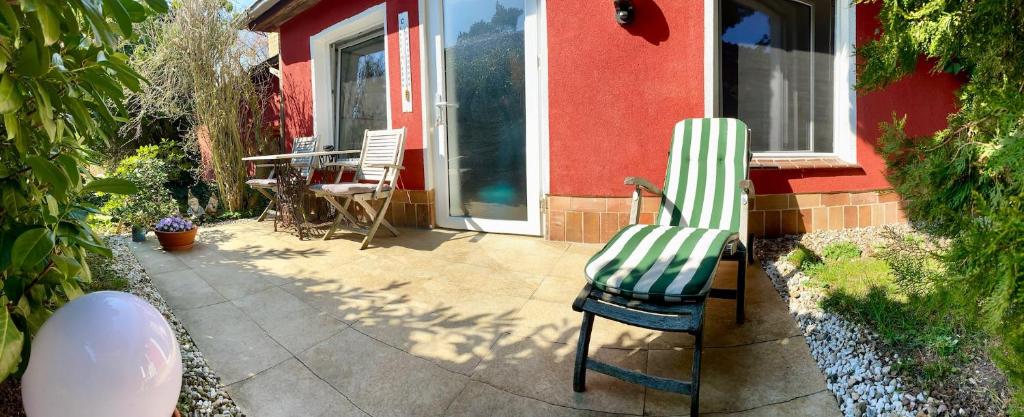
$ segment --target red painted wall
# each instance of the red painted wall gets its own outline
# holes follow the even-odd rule
[[[594,5],[591,1],[548,1],[551,194],[562,195],[625,196],[631,190],[622,184],[623,176],[640,175],[659,183],[663,180],[672,127],[679,119],[703,116],[703,2],[635,0],[637,20],[625,29],[614,22],[611,4]],[[756,170],[751,174],[759,194],[858,191],[891,188],[884,176],[884,162],[875,150],[880,122],[892,120],[892,114],[907,115],[907,127],[911,134],[926,134],[945,127],[947,115],[954,110],[954,93],[960,82],[948,74],[928,74],[928,66],[923,64],[916,74],[884,90],[857,97],[857,160],[862,169],[828,170]],[[857,44],[875,35],[879,4],[857,5]]]
[[[955,110],[955,92],[961,84],[956,77],[946,73],[932,74],[930,64],[922,60],[914,74],[884,89],[858,95],[856,108],[857,162],[862,169],[826,170],[796,170],[776,171],[756,170],[751,172],[758,194],[831,192],[876,190],[892,188],[884,176],[885,162],[876,149],[880,134],[879,123],[892,121],[894,115],[907,117],[906,131],[913,136],[930,134],[945,127],[948,115]],[[881,7],[880,3],[857,4],[857,19],[856,36],[858,46],[875,37],[879,26],[877,15]]]
[[[703,116],[703,1],[634,0],[638,20],[624,29],[615,22],[611,2],[597,4],[592,0],[547,0],[549,81],[550,173],[551,194],[562,195],[625,196],[631,191],[621,183],[626,175],[640,175],[659,183],[663,178],[672,128],[679,119]],[[751,174],[759,194],[858,191],[890,188],[884,177],[884,162],[874,149],[879,135],[878,123],[891,120],[893,114],[906,115],[911,134],[927,134],[945,126],[946,117],[954,108],[954,93],[960,82],[949,74],[929,74],[929,65],[922,65],[916,74],[881,91],[864,94],[857,98],[857,169],[833,170],[756,170]],[[401,187],[411,189],[424,189],[422,120],[417,0],[387,0],[393,126],[409,128]],[[331,25],[376,4],[379,0],[326,0],[287,22],[281,29],[282,63],[288,138],[312,134],[309,38]],[[401,113],[398,62],[397,13],[409,10],[414,113]],[[857,5],[857,44],[876,35],[878,4]]]
[[[625,29],[615,22],[612,1],[576,0],[549,0],[547,4],[548,40],[550,186],[552,195],[628,195],[630,189],[622,184],[624,176],[643,176],[659,183],[663,177],[672,128],[679,119],[703,116],[703,10],[700,1],[635,0],[636,21]]]
[[[406,152],[403,163],[406,168],[400,176],[399,187],[407,189],[424,189],[423,139],[422,130],[421,87],[418,72],[420,66],[418,0],[387,0],[387,14],[388,70],[390,79],[392,128],[407,127]],[[334,24],[378,4],[382,0],[325,0],[288,21],[280,28],[282,80],[285,97],[286,120],[285,127],[287,138],[312,135],[313,131],[311,70],[309,38]],[[402,11],[409,11],[410,63],[412,69],[413,113],[401,113],[399,50],[397,28],[397,16]]]

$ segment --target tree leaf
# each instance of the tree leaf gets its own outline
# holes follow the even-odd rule
[[[17,15],[7,2],[0,2],[0,14],[9,27],[12,33],[14,41],[17,42],[20,37],[20,22],[18,19]]]
[[[45,197],[47,209],[47,213],[54,218],[58,217],[60,213],[59,209],[59,205],[56,199],[52,195],[48,194]]]
[[[21,360],[21,352],[24,339],[24,335],[15,325],[7,308],[8,300],[6,297],[0,297],[0,381],[4,380],[8,376],[16,370]]]
[[[59,199],[65,196],[67,189],[70,184],[70,180],[62,169],[58,168],[54,163],[44,158],[33,155],[25,158],[25,163],[30,166],[33,174],[42,182],[50,185],[53,192]]]
[[[70,180],[72,188],[78,188],[81,184],[81,178],[82,174],[79,169],[78,162],[73,158],[65,154],[61,154],[55,159]]]
[[[168,9],[167,3],[163,0],[146,0],[147,5],[152,9],[158,13],[167,13]]]
[[[22,95],[15,84],[13,76],[5,72],[0,80],[0,113],[6,114],[18,110],[22,104]]]
[[[120,31],[126,37],[131,36],[132,32],[132,20],[128,12],[119,0],[103,0],[103,7],[108,16],[112,18],[117,24]]]
[[[101,192],[115,194],[135,194],[138,190],[137,186],[130,181],[118,178],[107,177],[109,178],[103,178],[95,179],[87,184],[84,189],[85,191],[94,192]]]
[[[55,244],[54,238],[49,229],[40,227],[27,230],[17,237],[14,243],[12,250],[12,265],[16,268],[34,265],[40,262],[48,256],[53,249]]]
[[[58,41],[61,33],[60,24],[61,21],[59,16],[45,3],[39,2],[36,6],[37,8],[36,12],[40,22],[44,36],[45,44],[47,46],[51,45]]]
[[[77,282],[77,281],[71,279],[67,279],[63,281],[62,280],[61,285],[69,301],[84,295],[84,294]]]
[[[82,268],[80,263],[72,257],[61,255],[53,255],[51,258],[56,268],[61,271],[66,278],[71,279],[76,277]]]
[[[25,319],[30,337],[34,337],[38,332],[42,326],[49,318],[53,313],[52,311],[45,307],[40,306],[32,309],[31,314],[25,317]]]

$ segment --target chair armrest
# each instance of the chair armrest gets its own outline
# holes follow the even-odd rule
[[[367,167],[376,168],[383,168],[396,169],[401,170],[405,167],[397,164],[391,164],[371,163],[367,163],[366,165]]]
[[[754,185],[752,181],[748,179],[744,179],[739,182],[739,187],[747,193],[748,197],[755,197],[755,190]]]
[[[321,166],[326,167],[336,167],[349,168],[353,168],[353,169],[358,167],[359,163],[358,161],[340,161],[336,162],[332,162],[326,163]]]
[[[647,191],[658,196],[662,195],[662,191],[657,187],[647,180],[643,178],[639,177],[626,177],[624,184],[627,185],[633,185],[639,188],[642,188]]]

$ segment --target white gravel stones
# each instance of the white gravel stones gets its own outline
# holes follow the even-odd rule
[[[927,392],[912,394],[907,393],[901,380],[891,368],[898,358],[884,357],[876,347],[877,337],[870,329],[824,311],[818,306],[823,294],[821,289],[806,286],[808,278],[784,258],[799,242],[816,252],[831,242],[848,241],[864,246],[879,241],[881,227],[818,232],[769,240],[758,240],[755,246],[764,269],[798,321],[814,358],[825,375],[828,388],[834,393],[845,416],[850,417],[927,416],[950,415],[946,405],[928,396]]]
[[[165,316],[175,332],[182,351],[183,369],[183,377],[182,396],[187,397],[189,401],[179,401],[190,404],[190,410],[181,410],[183,415],[189,417],[212,417],[245,416],[227,394],[219,379],[207,365],[205,360],[186,330],[176,318],[153,285],[149,277],[127,246],[127,236],[111,236],[108,240],[108,245],[114,254],[115,260],[110,267],[129,280],[129,291],[151,303]]]

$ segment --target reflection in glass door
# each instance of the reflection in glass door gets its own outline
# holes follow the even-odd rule
[[[340,42],[332,46],[332,69],[334,76],[332,82],[332,91],[334,95],[335,139],[336,150],[360,150],[362,146],[363,132],[367,130],[387,129],[387,96],[386,85],[385,40],[383,31],[377,31],[352,40]]]
[[[525,0],[443,0],[442,5],[443,33],[439,33],[443,51],[437,58],[443,61],[443,87],[439,86],[437,110],[442,114],[446,153],[446,179],[448,216],[505,221],[528,221],[529,188],[527,170],[527,101],[525,17]]]

